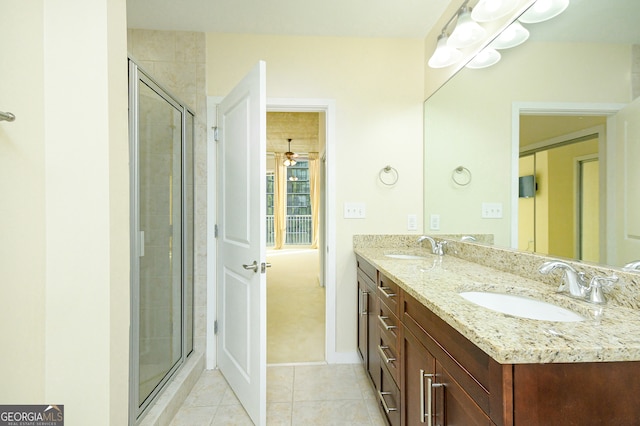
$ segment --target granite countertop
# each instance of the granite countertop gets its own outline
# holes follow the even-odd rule
[[[402,288],[498,362],[504,364],[640,361],[640,316],[636,310],[610,304],[600,306],[572,298],[565,294],[556,293],[556,288],[544,283],[495,269],[448,255],[436,256],[424,249],[356,248],[355,252],[397,283]],[[556,322],[526,319],[508,315],[478,306],[459,295],[460,291],[486,291],[503,292],[532,297],[567,308],[586,317],[583,322]],[[394,259],[384,255],[390,252],[421,255],[426,259]]]

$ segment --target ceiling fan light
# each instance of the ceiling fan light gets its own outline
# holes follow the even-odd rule
[[[525,23],[539,23],[554,18],[565,10],[569,4],[569,0],[538,0],[526,11],[525,11],[519,19],[520,22]]]
[[[488,47],[477,54],[466,66],[468,68],[475,69],[479,69],[488,67],[493,65],[498,62],[501,58],[501,54],[496,50],[492,48]]]
[[[471,18],[477,22],[488,22],[496,20],[505,16],[515,8],[517,2],[514,0],[480,0],[478,4],[472,9]]]
[[[497,49],[506,49],[518,46],[526,41],[529,37],[529,31],[517,21],[515,21],[497,36],[491,44],[490,47]]]
[[[447,43],[450,47],[459,48],[464,48],[475,44],[482,40],[486,33],[485,29],[471,18],[471,11],[469,7],[463,7],[458,14],[456,25],[453,31],[449,37]]]
[[[432,68],[443,68],[452,65],[460,60],[462,56],[461,52],[453,47],[449,46],[447,42],[448,38],[446,34],[441,34],[438,38],[436,49],[427,64]]]

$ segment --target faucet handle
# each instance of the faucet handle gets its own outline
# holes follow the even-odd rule
[[[606,303],[606,298],[603,289],[611,289],[614,285],[619,279],[616,275],[612,275],[608,277],[599,276],[595,276],[591,279],[589,287],[590,291],[589,298],[589,302],[597,304],[602,304]]]

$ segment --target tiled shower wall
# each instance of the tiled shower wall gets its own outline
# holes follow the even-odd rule
[[[188,105],[195,115],[195,243],[194,348],[200,352],[204,352],[206,335],[206,263],[207,259],[206,244],[207,229],[206,224],[207,205],[206,190],[207,173],[206,162],[207,157],[206,144],[206,101],[205,70],[206,64],[205,33],[194,32],[164,31],[128,29],[128,52],[132,59],[173,95]]]

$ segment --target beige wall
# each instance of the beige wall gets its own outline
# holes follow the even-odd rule
[[[189,106],[195,114],[195,138],[194,142],[195,162],[195,243],[194,308],[194,349],[201,351],[205,351],[206,333],[206,244],[207,226],[206,221],[207,195],[207,169],[205,72],[206,61],[205,34],[197,32],[171,31],[159,31],[135,29],[128,29],[128,54],[161,85],[173,95]]]
[[[537,194],[533,197],[526,198],[522,197],[518,199],[518,249],[525,251],[534,251],[535,245],[535,237],[534,233],[535,229],[535,197]],[[519,177],[535,174],[535,164],[533,154],[525,157],[520,157],[519,162]]]
[[[335,253],[337,257],[337,352],[355,352],[356,306],[355,267],[351,236],[362,233],[406,233],[407,213],[422,215],[422,137],[423,39],[377,39],[314,37],[290,37],[222,34],[207,34],[207,95],[224,96],[259,59],[267,62],[267,97],[272,98],[309,98],[334,99],[336,104],[336,188],[328,188],[328,195],[336,201],[337,229]],[[342,219],[343,202],[365,202],[367,218],[362,220]],[[388,164],[397,168],[400,175],[399,183],[390,189],[377,181],[378,172]]]
[[[575,243],[576,239],[576,219],[575,215],[577,200],[576,194],[577,186],[574,161],[579,157],[591,154],[598,154],[598,138],[549,150],[548,162],[549,198],[549,225],[548,229],[549,235],[549,254],[567,258],[577,258]],[[600,187],[596,184],[596,190]]]
[[[12,40],[3,46],[0,94],[4,108],[17,114],[16,123],[0,122],[0,168],[3,195],[1,233],[4,237],[0,271],[2,283],[0,333],[3,337],[0,396],[0,403],[57,403],[65,405],[66,424],[122,425],[127,423],[129,290],[127,79],[123,59],[126,55],[126,29],[125,2],[118,0],[62,0],[51,6],[46,2],[1,2],[0,32],[3,40]]]
[[[17,40],[16,35],[27,34],[19,43],[7,43],[2,50],[3,59],[0,63],[0,110],[13,112],[17,118],[15,122],[0,121],[0,191],[2,198],[0,205],[0,234],[3,242],[0,246],[0,334],[4,342],[0,347],[0,376],[3,384],[0,388],[0,404],[13,403],[42,403],[45,398],[45,359],[46,353],[45,334],[46,304],[45,186],[44,69],[43,21],[44,12],[42,2],[22,2],[17,4],[1,1],[0,36],[2,40]]]
[[[512,131],[511,111],[513,102],[628,102],[630,98],[631,47],[627,45],[538,43],[530,42],[507,55],[496,66],[482,70],[465,69],[427,101],[425,111],[425,217],[433,213],[441,214],[442,233],[494,233],[497,245],[510,246]],[[474,175],[471,185],[460,188],[451,184],[451,170],[460,165],[468,167]],[[503,204],[503,219],[481,219],[481,202],[499,202]],[[536,83],[543,76],[543,84]]]

